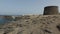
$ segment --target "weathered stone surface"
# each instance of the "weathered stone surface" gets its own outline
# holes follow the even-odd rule
[[[58,10],[58,6],[48,6],[44,8],[44,12],[43,15],[58,15],[59,14]]]
[[[60,24],[59,26],[60,22],[60,15],[44,15],[38,16],[40,15],[36,15],[32,16],[34,15],[31,15],[27,16],[21,16],[19,20],[10,22],[11,23],[7,23],[2,26],[0,26],[0,34],[60,34]]]

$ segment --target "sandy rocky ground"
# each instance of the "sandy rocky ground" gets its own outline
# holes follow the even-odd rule
[[[0,29],[0,34],[60,34],[60,15],[26,15],[24,16],[20,16],[18,19],[20,20],[9,22],[11,23],[7,23],[2,26],[1,24]]]

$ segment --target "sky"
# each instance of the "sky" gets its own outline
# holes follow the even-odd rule
[[[60,0],[0,0],[0,15],[23,15],[23,14],[43,14],[44,11],[44,7],[46,7],[46,6],[59,6],[59,9],[60,9]],[[59,11],[60,11],[60,10]]]

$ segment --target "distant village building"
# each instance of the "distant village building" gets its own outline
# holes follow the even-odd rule
[[[13,19],[15,19],[15,16],[12,16]]]

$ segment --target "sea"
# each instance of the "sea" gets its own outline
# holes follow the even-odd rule
[[[12,20],[10,20],[4,18],[0,18],[0,24],[3,24],[8,22]]]

